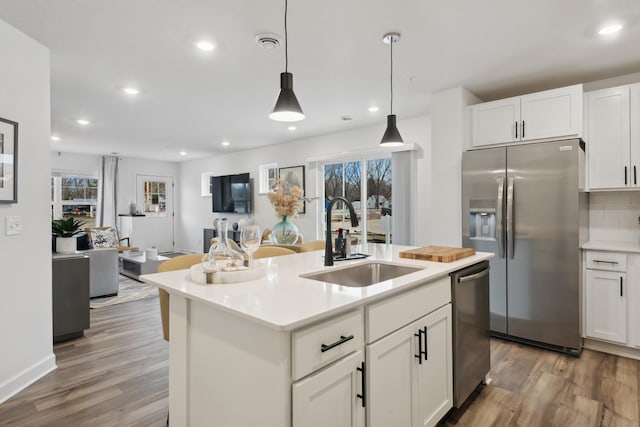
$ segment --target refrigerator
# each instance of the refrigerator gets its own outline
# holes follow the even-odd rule
[[[588,193],[584,192],[584,142],[576,139],[474,150],[463,153],[462,168],[462,227],[463,245],[480,251],[495,252],[495,257],[490,260],[490,328],[493,335],[552,349],[579,356],[582,346],[580,325],[581,307],[580,245],[588,238]]]

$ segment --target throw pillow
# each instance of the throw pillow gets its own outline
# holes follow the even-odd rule
[[[99,230],[93,229],[90,231],[91,235],[91,240],[93,244],[93,248],[110,248],[118,246],[118,239],[116,231],[114,228],[109,228],[105,230]]]

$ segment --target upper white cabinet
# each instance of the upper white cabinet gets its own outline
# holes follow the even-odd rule
[[[630,87],[626,86],[595,91],[587,93],[588,141],[589,183],[590,189],[622,188],[626,187],[637,186],[640,163],[637,141],[632,150],[630,126]],[[638,96],[636,86],[635,102],[637,110]]]
[[[476,147],[486,145],[568,137],[578,137],[582,136],[583,98],[583,85],[575,85],[526,95],[494,101],[471,106],[472,134],[472,146]]]

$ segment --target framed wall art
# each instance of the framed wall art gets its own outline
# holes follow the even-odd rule
[[[0,203],[17,203],[17,159],[18,137],[18,123],[6,119],[0,118]]]
[[[279,179],[283,182],[291,186],[295,185],[300,187],[304,194],[305,190],[305,168],[302,164],[301,166],[288,167],[279,169]],[[302,208],[297,212],[300,214],[306,213],[306,202],[302,202]]]

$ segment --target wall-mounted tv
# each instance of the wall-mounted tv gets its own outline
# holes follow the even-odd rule
[[[251,189],[249,172],[241,174],[211,177],[210,182],[210,188],[212,196],[212,208],[213,212],[247,214],[251,212]]]

